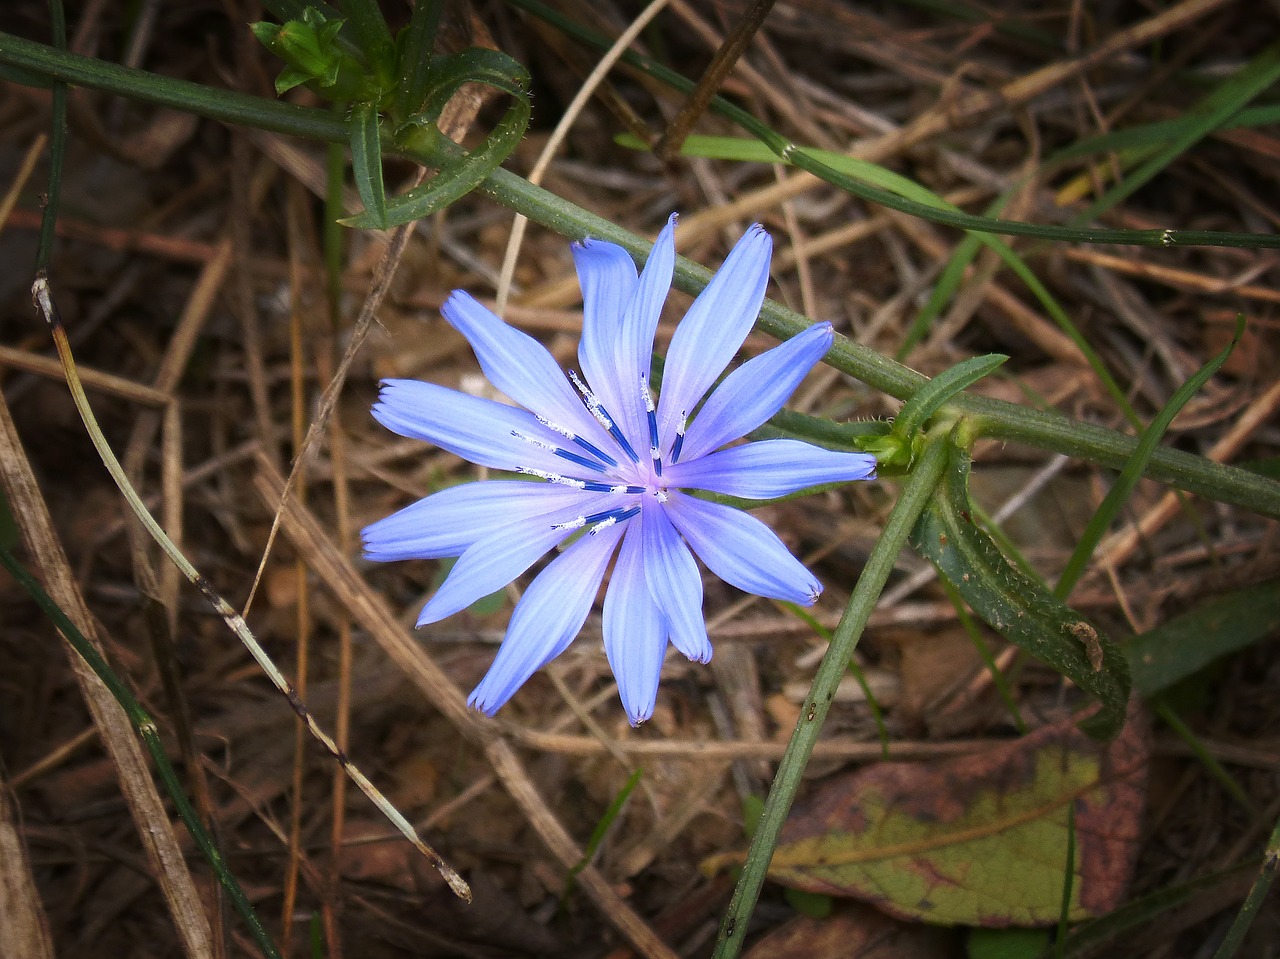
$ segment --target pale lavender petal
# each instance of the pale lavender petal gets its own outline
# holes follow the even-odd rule
[[[665,514],[663,505],[646,501],[640,520],[645,577],[652,599],[662,611],[669,625],[671,642],[689,659],[701,663],[709,662],[712,654],[702,609],[703,591],[700,573],[691,553]]]
[[[385,427],[402,436],[424,440],[478,465],[513,471],[522,468],[534,468],[552,472],[574,473],[573,466],[541,446],[518,438],[514,433],[530,436],[549,446],[563,442],[563,438],[545,427],[529,412],[490,400],[472,396],[431,383],[404,379],[382,380],[379,399],[373,408],[373,415]]]
[[[641,378],[649,378],[655,333],[671,283],[675,261],[674,231],[677,218],[673,213],[654,244],[636,285],[634,293],[624,312],[621,334],[615,344],[616,389],[621,410],[611,411],[634,448],[640,453],[649,446],[647,419],[641,392]]]
[[[413,503],[385,518],[366,526],[362,532],[365,559],[379,562],[458,556],[479,539],[500,528],[558,510],[589,510],[592,503],[599,501],[597,494],[541,482],[491,480],[468,483],[448,488]]]
[[[756,429],[779,410],[810,370],[830,348],[834,333],[829,323],[818,323],[772,349],[750,360],[734,371],[714,390],[688,429],[680,460],[692,460]]]
[[[710,570],[726,582],[747,592],[806,605],[816,601],[822,587],[809,571],[792,555],[773,532],[762,522],[739,510],[679,493],[672,493],[666,505],[667,514],[697,555]]]
[[[490,383],[508,397],[553,424],[598,445],[617,448],[587,410],[557,362],[541,343],[522,331],[507,324],[464,291],[454,291],[442,307],[442,314],[451,325],[466,337]]]
[[[616,348],[622,332],[624,310],[633,297],[637,282],[637,270],[629,254],[617,244],[589,239],[573,245],[572,250],[583,297],[583,328],[578,350],[579,363],[589,385],[607,409],[621,409],[616,362]]]
[[[748,499],[768,499],[782,496],[825,483],[870,479],[875,475],[876,458],[869,454],[833,451],[791,439],[777,439],[749,443],[729,448],[695,459],[687,460],[667,468],[664,477],[675,487],[699,489]]]
[[[602,530],[599,534],[583,536],[549,564],[532,582],[513,612],[506,634],[490,669],[468,698],[469,705],[492,716],[536,671],[563,652],[579,632],[591,608],[607,565],[625,528],[624,523]]]
[[[436,622],[465,608],[477,600],[508,584],[525,571],[542,555],[570,535],[571,529],[556,527],[597,510],[607,510],[619,505],[620,497],[597,493],[587,495],[590,507],[560,509],[538,517],[497,529],[473,543],[461,556],[437,592],[424,607],[418,619],[417,626]]]
[[[772,240],[759,224],[754,224],[740,240],[677,326],[666,357],[659,410],[662,448],[669,451],[679,421],[692,412],[741,346],[758,315],[768,282]]]
[[[633,726],[652,717],[669,628],[665,617],[653,600],[645,578],[642,534],[633,522],[619,552],[603,606],[603,631],[606,654],[615,676],[623,706]]]

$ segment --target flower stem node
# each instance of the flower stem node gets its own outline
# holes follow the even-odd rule
[[[470,705],[492,716],[531,675],[564,650],[582,628],[612,562],[602,613],[604,645],[628,717],[634,725],[651,717],[668,642],[692,661],[707,662],[712,654],[703,614],[703,586],[696,557],[721,580],[748,592],[808,606],[817,600],[822,587],[767,526],[741,510],[691,495],[691,489],[762,501],[817,485],[874,477],[876,455],[826,450],[789,438],[729,446],[771,418],[832,344],[831,325],[818,324],[739,367],[715,385],[752,327],[765,294],[771,251],[770,237],[757,225],[748,231],[676,328],[665,363],[662,390],[656,397],[649,383],[654,334],[673,277],[675,216],[671,217],[639,274],[624,249],[591,239],[572,247],[585,301],[578,371],[563,372],[545,347],[459,290],[449,297],[441,313],[470,343],[485,375],[516,407],[409,380],[385,380],[373,416],[399,435],[422,439],[481,466],[520,473],[525,479],[483,481],[452,487],[417,502],[363,530],[365,553],[370,560],[459,557],[447,579],[423,609],[418,625],[437,622],[510,582],[582,529],[533,580],[517,605],[491,669],[470,696]]]

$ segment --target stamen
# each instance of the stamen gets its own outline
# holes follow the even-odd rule
[[[634,516],[640,512],[640,506],[633,506],[622,509],[617,509],[590,515],[584,518],[585,522],[589,523],[596,522],[589,532],[592,536],[618,523]]]
[[[625,436],[621,431],[595,395],[573,370],[569,370],[570,379],[582,395],[588,410],[599,423],[609,432],[633,463],[639,463],[639,458]]]
[[[568,374],[573,384],[582,395],[585,404],[589,411],[606,430],[612,431],[613,425],[611,418],[605,412],[597,397],[581,379],[574,370],[569,370]]]
[[[646,378],[643,374],[640,379],[640,388],[647,415],[650,440],[650,453],[656,475],[661,476],[662,472],[661,454],[654,398]]]
[[[534,414],[538,422],[549,429],[559,434],[572,441],[576,439],[576,435],[571,431],[552,422],[546,418],[538,414]]]
[[[555,484],[563,485],[580,490],[585,490],[588,484],[584,481],[564,476],[563,475],[539,469],[517,466],[516,471],[522,474],[534,476]]]
[[[570,531],[578,529],[586,525],[587,520],[585,516],[580,516],[572,520],[561,523],[553,524],[551,528],[556,531]]]
[[[587,482],[585,485],[585,491],[608,493],[618,495],[637,495],[644,492],[644,487],[632,485],[611,485],[600,482]]]
[[[665,504],[669,498],[668,492],[664,489],[660,488],[654,491],[655,500],[660,504]]]
[[[533,445],[550,452],[575,464],[596,472],[604,473],[607,467],[600,463],[563,449],[539,439],[520,432],[516,430],[510,430],[512,435]]]
[[[674,442],[671,457],[672,464],[678,463],[685,436],[685,432],[687,425],[687,412],[682,410],[679,422],[677,426],[676,438]]]

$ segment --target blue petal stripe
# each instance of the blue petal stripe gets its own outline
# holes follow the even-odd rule
[[[590,511],[599,500],[598,494],[540,482],[491,480],[464,484],[448,488],[411,504],[391,515],[365,527],[362,533],[365,559],[383,562],[410,559],[428,559],[461,555],[473,543],[497,529],[557,510]]]
[[[757,428],[778,411],[810,370],[830,348],[834,333],[829,323],[818,323],[783,343],[745,363],[730,374],[713,392],[688,428],[681,457],[682,462],[693,460]]]
[[[442,307],[442,314],[451,325],[466,337],[489,381],[501,392],[533,413],[541,415],[555,425],[595,442],[608,442],[600,425],[587,411],[557,362],[539,342],[527,334],[507,324],[464,291],[454,291]]]
[[[751,499],[768,499],[781,496],[824,483],[869,479],[875,476],[876,458],[868,454],[832,451],[794,440],[778,439],[751,443],[726,449],[668,467],[667,479],[673,486],[698,489]]]
[[[562,526],[580,515],[580,509],[570,507],[500,528],[477,540],[461,556],[438,591],[426,604],[418,619],[417,626],[436,622],[464,609],[477,600],[507,585],[524,572],[541,556],[568,536],[572,530]],[[593,501],[600,510],[618,505],[622,498],[603,494],[593,494]]]
[[[644,558],[645,577],[652,599],[663,612],[670,627],[670,641],[690,660],[702,663],[709,662],[712,654],[702,609],[703,591],[700,573],[691,553],[665,514],[663,506],[651,501],[645,503],[640,525]]]
[[[822,588],[816,579],[787,549],[773,532],[762,522],[739,510],[679,493],[672,493],[666,505],[667,515],[698,556],[710,570],[726,582],[747,592],[806,605],[815,602]]]
[[[572,250],[583,296],[583,328],[578,350],[579,364],[588,384],[607,409],[620,409],[619,376],[616,363],[616,347],[622,334],[624,310],[633,297],[637,281],[637,270],[629,254],[621,247],[611,243],[589,239],[573,245]]]
[[[603,608],[603,633],[606,653],[617,682],[621,700],[632,725],[637,725],[651,717],[654,709],[661,668],[665,653],[669,628],[663,613],[654,603],[645,579],[642,533],[633,521],[622,544],[606,595]]]
[[[659,412],[663,450],[670,449],[682,414],[691,414],[741,346],[758,315],[768,282],[772,241],[760,225],[755,223],[741,238],[707,286],[695,300],[675,331],[666,358]]]
[[[594,536],[584,536],[550,563],[533,581],[515,608],[503,641],[490,669],[468,698],[471,706],[491,716],[539,669],[564,651],[579,632],[592,606],[605,570],[625,527],[617,526]]]
[[[434,384],[415,380],[389,379],[382,381],[379,399],[373,408],[373,415],[383,426],[402,436],[424,440],[478,465],[513,471],[521,467],[535,468],[551,472],[583,472],[571,468],[566,471],[566,462],[547,449],[512,435],[520,432],[553,447],[564,439],[545,427],[529,412],[490,400],[472,396]]]

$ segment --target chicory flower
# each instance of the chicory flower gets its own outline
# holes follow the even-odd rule
[[[603,604],[603,642],[628,718],[636,725],[652,715],[668,640],[691,661],[708,662],[712,654],[702,610],[703,586],[695,556],[722,580],[745,591],[809,606],[822,587],[767,526],[743,511],[685,492],[697,490],[750,499],[771,499],[822,483],[873,478],[875,461],[871,455],[832,451],[785,438],[729,446],[774,415],[832,343],[832,327],[822,322],[738,367],[711,391],[750,330],[763,302],[772,243],[759,224],[751,227],[680,322],[669,345],[659,396],[649,381],[655,331],[673,276],[675,215],[671,216],[641,273],[618,245],[589,239],[572,247],[585,305],[577,371],[564,372],[543,345],[500,319],[462,290],[453,292],[441,312],[468,340],[488,380],[519,407],[412,380],[384,379],[373,416],[399,435],[425,440],[481,466],[525,477],[475,482],[443,489],[364,529],[365,556],[373,561],[459,557],[447,579],[422,610],[418,626],[438,622],[511,582],[544,555],[579,533],[535,578],[519,600],[491,669],[469,697],[470,705],[492,716],[533,673],[561,653],[580,631],[616,553]]]

